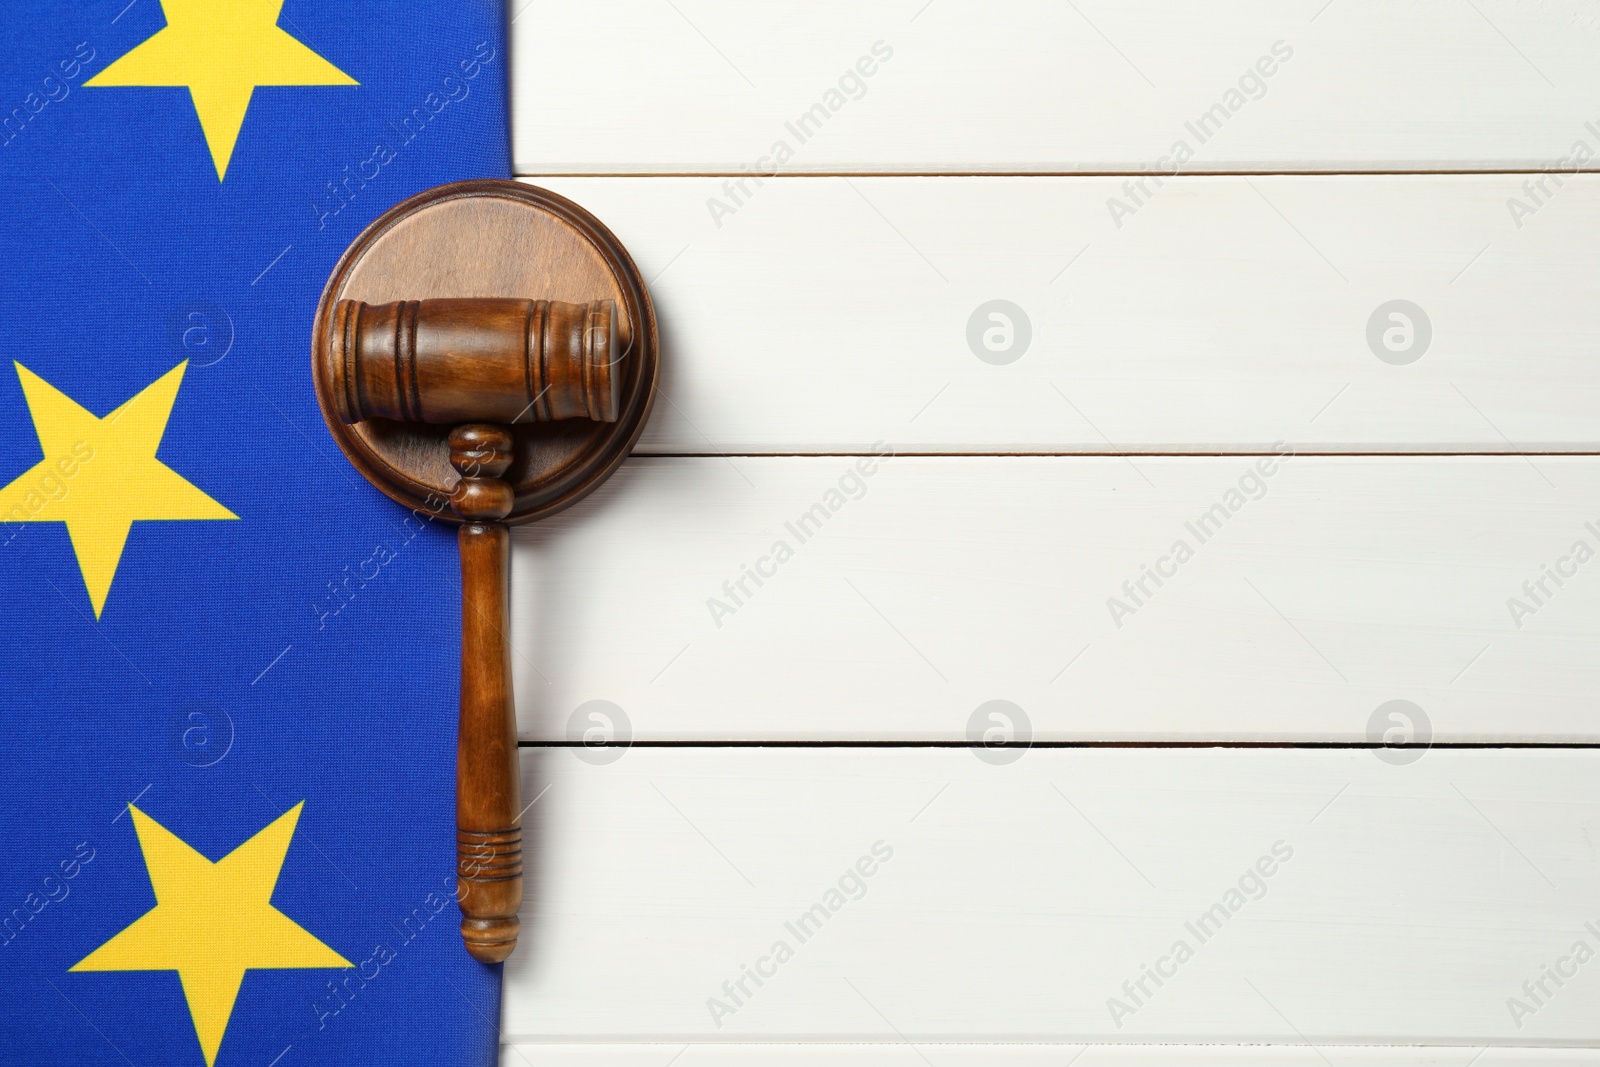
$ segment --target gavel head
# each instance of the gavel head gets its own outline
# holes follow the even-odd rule
[[[334,414],[347,425],[378,417],[402,422],[452,425],[468,423],[514,424],[584,418],[607,423],[618,421],[628,344],[619,335],[616,304],[608,299],[581,304],[507,298],[445,298],[374,305],[348,299],[339,301],[328,323],[328,335],[319,347]]]
[[[333,440],[362,476],[395,501],[419,515],[450,522],[466,518],[445,507],[467,474],[490,476],[489,459],[508,459],[498,478],[512,488],[511,509],[499,521],[515,526],[556,514],[590,494],[615,472],[640,438],[652,408],[660,370],[659,335],[646,281],[615,235],[583,208],[543,189],[510,180],[475,180],[429,189],[391,208],[364,229],[336,265],[322,294],[310,340],[311,371],[318,404]],[[451,438],[465,432],[477,443],[462,451]],[[495,442],[486,457],[477,446]]]

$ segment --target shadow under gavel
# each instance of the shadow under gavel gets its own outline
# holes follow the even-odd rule
[[[514,487],[503,479],[514,458],[510,425],[570,419],[616,422],[621,398],[624,348],[613,300],[580,304],[504,298],[462,298],[396,302],[378,305],[343,299],[336,306],[323,356],[335,415],[346,424],[380,419],[454,426],[449,436],[450,462],[460,477],[449,499],[462,523],[457,534],[462,573],[462,655],[457,767],[458,888],[462,935],[469,953],[486,964],[506,960],[517,944],[522,893],[522,836],[516,724],[509,666],[509,531],[503,520],[514,508]]]

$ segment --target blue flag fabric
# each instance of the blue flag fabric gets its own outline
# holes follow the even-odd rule
[[[504,10],[490,0],[13,0],[4,10],[0,86],[0,297],[5,311],[0,383],[0,754],[0,1063],[93,1065],[491,1064],[495,1056],[500,974],[464,953],[454,892],[454,750],[459,654],[459,580],[452,529],[383,499],[342,458],[318,414],[309,367],[309,334],[318,295],[339,254],[366,223],[404,197],[448,180],[509,176]]]

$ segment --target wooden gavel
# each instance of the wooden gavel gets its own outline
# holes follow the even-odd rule
[[[613,300],[581,304],[504,298],[410,300],[377,305],[347,299],[337,302],[320,356],[334,414],[347,425],[375,419],[449,426],[449,460],[460,477],[450,496],[450,507],[462,521],[458,534],[462,581],[461,697],[457,757],[457,870],[463,937],[469,952],[483,962],[501,962],[511,954],[519,937],[523,863],[517,735],[509,660],[509,529],[502,521],[513,509],[515,490],[504,478],[514,458],[511,425],[569,419],[617,421],[625,359]]]
[[[648,287],[624,247],[600,221],[577,204],[546,190],[510,180],[472,180],[435,187],[396,205],[363,229],[335,266],[319,302],[311,339],[313,382],[328,430],[348,460],[373,485],[412,513],[458,522],[462,580],[461,700],[457,755],[457,878],[463,942],[472,956],[487,963],[503,962],[517,945],[523,884],[523,848],[516,726],[509,666],[509,526],[556,514],[598,488],[629,454],[649,417],[659,373],[658,334]]]

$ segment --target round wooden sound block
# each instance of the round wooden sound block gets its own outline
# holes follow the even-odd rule
[[[510,427],[514,441],[512,464],[504,479],[514,488],[514,503],[505,523],[526,523],[558,511],[581,499],[614,471],[639,437],[652,405],[658,374],[658,342],[655,318],[645,283],[622,245],[603,224],[575,203],[545,190],[513,181],[481,180],[442,185],[402,202],[369,225],[341,258],[321,296],[313,334],[313,368],[319,404],[333,436],[351,462],[387,495],[408,508],[457,522],[447,503],[459,476],[450,459],[450,426],[374,418],[349,425],[338,418],[326,367],[337,303],[347,299],[373,304],[445,298],[501,297],[583,304],[609,299],[615,302],[621,392],[614,423],[574,419],[549,422],[519,421]]]

